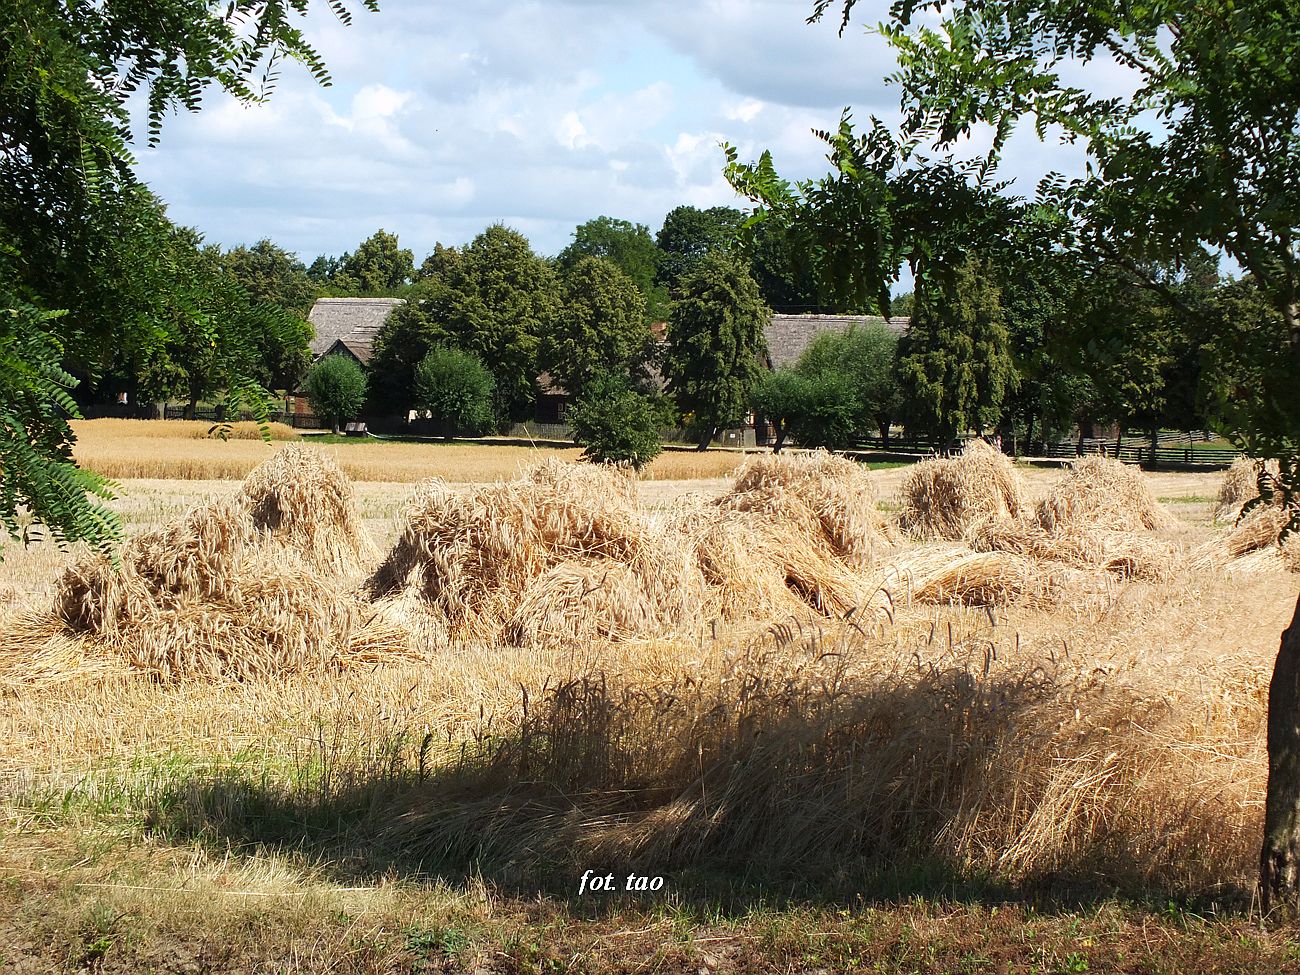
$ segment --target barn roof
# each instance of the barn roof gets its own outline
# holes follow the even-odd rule
[[[907,330],[910,318],[897,316],[887,319],[877,316],[823,315],[784,315],[778,314],[773,316],[765,330],[770,364],[774,368],[793,366],[817,334],[828,331],[842,333],[853,327],[864,327],[872,325],[883,325],[901,336]]]
[[[309,346],[314,356],[319,356],[332,349],[336,342],[344,341],[351,352],[364,362],[357,347],[366,346],[366,359],[375,336],[395,307],[405,303],[403,298],[319,298],[313,305],[308,317],[316,333]]]

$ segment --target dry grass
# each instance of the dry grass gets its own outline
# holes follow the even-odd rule
[[[1089,456],[1078,460],[1036,507],[1036,520],[1045,531],[1055,534],[1077,528],[1096,528],[1117,531],[1164,530],[1173,526],[1175,519],[1159,502],[1140,469],[1110,458]]]
[[[983,441],[973,440],[956,457],[935,459],[917,464],[908,474],[900,488],[899,524],[904,531],[917,538],[956,541],[962,539],[973,525],[994,517],[1018,517],[1026,508],[1022,480],[1008,458]]]
[[[198,504],[181,518],[135,535],[123,546],[120,568],[98,554],[87,554],[67,568],[55,586],[52,611],[11,628],[0,645],[8,680],[31,682],[54,678],[60,669],[98,675],[111,664],[163,680],[178,678],[247,678],[294,671],[338,668],[356,651],[364,658],[386,645],[394,653],[404,649],[403,633],[385,623],[367,628],[373,617],[350,592],[340,573],[356,572],[372,545],[360,532],[349,481],[327,457],[307,447],[289,446],[251,475],[238,496]]]
[[[1276,477],[1279,469],[1276,460],[1261,461],[1243,456],[1234,461],[1224,477],[1215,501],[1214,520],[1221,522],[1236,522],[1240,515],[1242,507],[1248,502],[1260,496],[1259,479],[1261,472]],[[1268,504],[1276,503],[1276,499],[1270,497],[1264,502]]]
[[[1084,527],[1072,525],[1052,533],[1045,531],[1038,522],[1027,519],[993,518],[975,525],[968,533],[966,541],[974,551],[1008,553],[1050,563],[1058,563],[1080,569],[1099,569],[1126,577],[1150,579],[1166,579],[1173,570],[1179,552],[1170,543],[1133,532]]]
[[[198,421],[155,421],[91,420],[72,423],[78,439],[73,452],[79,463],[113,479],[241,480],[276,451],[279,445],[262,443],[254,437],[226,442],[204,438],[211,425]],[[576,462],[582,453],[578,448],[560,449],[510,445],[359,441],[321,446],[354,481],[414,483],[438,476],[451,483],[471,483],[510,479],[549,456]],[[663,452],[641,475],[645,480],[672,480],[714,478],[727,475],[745,459],[740,452],[716,450],[700,453],[676,450]]]

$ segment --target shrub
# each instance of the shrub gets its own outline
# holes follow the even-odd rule
[[[366,376],[357,362],[349,357],[341,355],[328,355],[316,362],[309,370],[304,383],[313,411],[327,420],[336,435],[342,421],[357,414],[364,404],[367,386]]]
[[[453,348],[435,346],[415,369],[415,407],[428,412],[447,438],[458,434],[478,435],[490,430],[494,425],[493,394],[495,384],[492,375],[475,355]]]
[[[646,397],[630,389],[626,383],[615,377],[605,376],[594,380],[589,386],[587,394],[569,413],[567,418],[577,442],[585,448],[584,457],[595,462],[629,466],[638,471],[662,451],[656,411]]]

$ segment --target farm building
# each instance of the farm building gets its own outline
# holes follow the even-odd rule
[[[308,317],[316,333],[309,346],[314,358],[333,353],[350,355],[364,366],[369,360],[375,337],[389,316],[396,307],[405,303],[403,298],[319,298],[313,305]]]
[[[825,332],[843,333],[853,327],[865,327],[873,325],[883,325],[901,336],[906,332],[910,322],[909,317],[895,317],[888,319],[878,316],[852,315],[791,315],[775,314],[764,331],[768,348],[768,366],[774,369],[793,366],[815,337]]]

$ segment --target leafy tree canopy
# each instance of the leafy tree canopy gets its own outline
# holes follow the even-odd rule
[[[662,452],[656,408],[647,397],[631,389],[623,377],[607,374],[593,378],[583,395],[569,412],[567,419],[578,443],[584,447],[584,457],[595,462],[625,466],[639,470]]]
[[[665,369],[671,391],[680,409],[693,417],[693,424],[700,437],[700,450],[705,449],[717,431],[744,418],[752,390],[762,374],[766,350],[765,327],[772,317],[746,267],[732,256],[720,251],[703,255],[693,269],[683,275],[674,294]]]
[[[480,435],[490,430],[494,424],[492,375],[476,356],[453,348],[434,346],[416,368],[414,382],[414,400],[416,409],[428,412],[447,438],[459,435]]]
[[[561,269],[573,266],[584,256],[604,258],[610,261],[631,279],[642,295],[646,306],[646,316],[649,321],[665,321],[667,316],[667,289],[656,281],[662,254],[647,226],[601,215],[578,226],[574,233],[574,240],[556,257]]]
[[[740,229],[746,220],[744,214],[734,208],[718,206],[702,210],[692,206],[682,205],[669,212],[656,236],[661,255],[657,281],[671,288],[675,287],[683,274],[690,270],[705,256],[716,251],[731,251],[737,246]]]
[[[0,373],[10,377],[1,393],[10,442],[27,446],[5,457],[0,480],[0,518],[12,532],[17,504],[23,503],[62,538],[111,545],[113,520],[86,495],[107,492],[107,483],[74,469],[70,461],[72,400],[64,394],[79,380],[99,376],[119,354],[143,360],[174,337],[167,332],[174,319],[158,312],[158,304],[174,307],[183,297],[170,289],[171,231],[132,173],[126,100],[139,91],[145,103],[151,143],[158,138],[165,113],[179,107],[196,111],[206,90],[215,86],[248,103],[264,98],[275,84],[279,61],[287,57],[304,63],[321,82],[329,82],[324,66],[290,15],[306,13],[309,4],[295,0],[237,0],[223,4],[168,0],[147,4],[12,0],[0,6],[0,133],[0,319]],[[344,0],[329,0],[344,21],[351,17]],[[228,393],[249,390],[242,378],[228,386]],[[376,9],[376,0],[362,0],[366,9]],[[19,339],[14,329],[34,330]]]
[[[280,247],[269,240],[264,239],[249,247],[241,245],[227,251],[222,255],[221,263],[225,270],[249,295],[253,300],[277,306],[289,313],[305,319],[318,293],[318,286],[308,275],[306,268],[296,255]]]
[[[611,373],[629,381],[645,362],[652,335],[645,322],[644,298],[632,280],[611,261],[598,257],[585,256],[562,268],[560,278],[560,308],[554,324],[542,337],[538,361],[574,398],[581,398],[590,382],[599,375]]]
[[[360,412],[366,397],[366,376],[359,364],[349,356],[338,354],[323,356],[309,370],[303,384],[314,412],[328,420],[334,433],[338,434],[341,423]]]
[[[359,245],[355,252],[345,256],[331,279],[331,285],[335,290],[364,295],[389,296],[399,293],[416,277],[411,250],[400,248],[397,236],[381,229]]]

